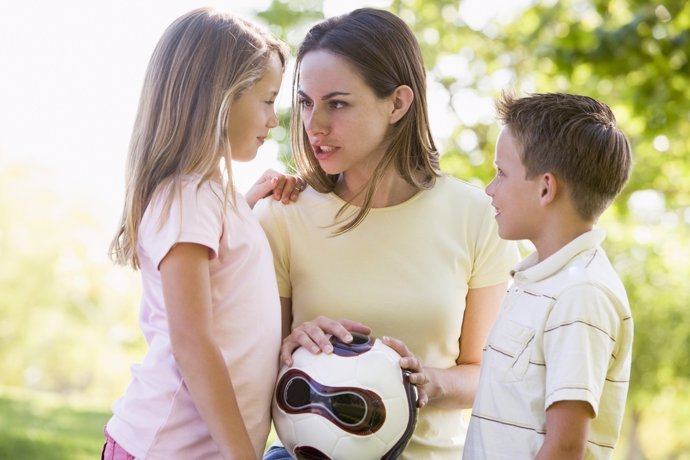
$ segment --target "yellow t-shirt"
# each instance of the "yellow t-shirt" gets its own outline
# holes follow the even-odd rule
[[[516,245],[498,238],[493,208],[481,189],[447,176],[438,178],[435,186],[396,206],[372,209],[360,226],[338,236],[333,236],[335,215],[344,203],[337,195],[319,193],[308,187],[295,203],[287,205],[268,199],[257,204],[255,210],[267,235],[273,251],[280,296],[292,299],[293,327],[320,315],[338,319],[352,319],[370,326],[375,336],[389,335],[403,340],[424,365],[442,368],[453,367],[459,354],[459,339],[468,289],[484,287],[506,282],[510,277],[510,269],[519,261]],[[402,459],[460,458],[466,432],[462,411],[427,407],[420,410],[415,433]]]

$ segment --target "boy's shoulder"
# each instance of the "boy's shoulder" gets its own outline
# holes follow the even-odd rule
[[[530,273],[531,280],[529,288],[542,295],[556,299],[568,291],[573,289],[582,290],[593,290],[605,293],[618,303],[627,305],[627,296],[624,285],[611,263],[605,251],[600,245],[606,234],[603,230],[592,230],[574,240],[548,259],[535,266],[537,273],[528,269],[525,273]]]

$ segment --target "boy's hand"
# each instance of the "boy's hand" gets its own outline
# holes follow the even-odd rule
[[[274,199],[286,204],[292,201],[296,201],[299,193],[306,188],[306,182],[298,176],[285,175],[274,170],[268,169],[262,175],[255,183],[246,194],[245,198],[252,209],[259,199],[273,195]]]

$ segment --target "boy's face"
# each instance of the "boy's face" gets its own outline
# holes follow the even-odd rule
[[[487,186],[485,191],[492,199],[492,205],[496,211],[495,217],[497,222],[500,237],[507,240],[532,239],[536,236],[541,224],[540,214],[541,208],[539,199],[541,192],[537,175],[534,179],[526,179],[526,170],[520,158],[521,146],[512,134],[509,126],[504,126],[499,135],[495,154],[496,176]]]

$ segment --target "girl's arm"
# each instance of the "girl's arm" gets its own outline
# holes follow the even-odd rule
[[[254,458],[256,455],[240,413],[230,376],[220,350],[212,336],[212,324],[211,291],[208,256],[209,249],[201,244],[181,243],[174,246],[161,262],[160,269],[164,298],[168,314],[171,344],[174,356],[185,383],[198,410],[212,437],[219,447],[225,459]]]
[[[449,408],[471,408],[474,401],[479,379],[479,371],[482,353],[491,327],[496,318],[508,283],[502,283],[493,286],[472,289],[468,291],[460,338],[460,354],[457,360],[457,365],[447,369],[425,367],[407,348],[401,341],[393,338],[387,338],[383,341],[403,356],[402,367],[413,372],[410,380],[422,389],[428,398],[428,405]]]

